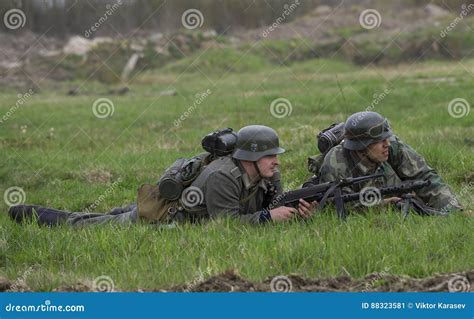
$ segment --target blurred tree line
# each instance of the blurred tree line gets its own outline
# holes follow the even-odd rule
[[[286,5],[290,5],[299,0],[4,0],[0,2],[0,11],[2,18],[7,9],[18,8],[22,10],[27,18],[25,26],[22,30],[28,30],[39,33],[48,31],[48,35],[63,37],[73,34],[83,34],[98,21],[100,17],[106,15],[106,11],[115,5],[118,9],[108,16],[106,21],[94,35],[115,35],[119,32],[125,35],[138,29],[153,30],[164,32],[171,31],[182,27],[181,22],[182,13],[186,10],[192,8],[200,10],[204,17],[203,28],[214,29],[219,33],[233,31],[243,28],[255,28],[273,23],[275,19],[282,15]],[[337,6],[341,0],[300,0],[296,10],[284,20],[288,22],[320,5]],[[436,3],[446,9],[457,11],[466,0],[450,0],[448,8],[443,0],[401,0],[393,3],[400,5],[425,5],[429,3]],[[370,6],[371,0],[346,0],[343,5],[359,5]],[[2,23],[2,31],[8,31]]]

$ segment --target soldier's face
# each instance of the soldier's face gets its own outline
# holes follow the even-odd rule
[[[388,139],[386,139],[379,142],[374,143],[372,144],[367,147],[367,155],[371,160],[375,162],[380,163],[387,161],[389,156],[389,149],[390,143]]]
[[[277,156],[278,155],[271,155],[263,157],[256,162],[258,166],[262,177],[264,177],[268,178],[273,176],[278,167],[279,163]]]

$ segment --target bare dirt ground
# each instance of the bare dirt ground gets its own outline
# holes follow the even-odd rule
[[[373,273],[362,279],[353,279],[347,276],[317,279],[310,279],[295,275],[270,277],[262,282],[253,282],[241,277],[234,269],[201,281],[195,281],[164,289],[142,289],[124,290],[114,286],[113,291],[163,292],[284,292],[470,292],[474,292],[474,269],[464,272],[435,274],[431,277],[418,279],[405,276],[398,276],[385,273]],[[87,280],[71,285],[60,286],[52,291],[60,292],[79,292],[102,291]],[[0,278],[0,291],[33,291],[23,282],[13,282],[5,278]]]

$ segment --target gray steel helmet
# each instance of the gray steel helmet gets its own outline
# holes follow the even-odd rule
[[[382,116],[379,113],[366,111],[364,112],[359,112],[351,115],[347,120],[344,127],[344,141],[343,148],[350,150],[362,150],[366,148],[371,144],[381,141],[390,137],[393,135],[388,122],[387,119]]]
[[[233,158],[240,160],[252,161],[254,162],[265,156],[281,154],[285,152],[284,148],[279,147],[279,139],[277,133],[272,128],[260,125],[249,125],[251,126],[246,126],[240,129],[237,134],[237,144],[233,154]]]

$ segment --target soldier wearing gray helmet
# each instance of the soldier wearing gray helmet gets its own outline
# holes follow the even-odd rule
[[[301,200],[298,210],[290,207],[280,207],[269,210],[268,205],[276,194],[271,192],[272,185],[271,180],[278,171],[279,162],[277,156],[285,151],[279,144],[278,134],[271,128],[259,125],[251,125],[243,128],[238,132],[237,145],[232,157],[222,157],[210,164],[191,185],[202,191],[204,199],[200,206],[193,209],[193,213],[202,215],[207,217],[228,216],[239,218],[240,220],[252,223],[263,223],[270,220],[279,221],[289,220],[298,215],[304,218],[311,217],[313,205]]]
[[[279,146],[279,138],[275,131],[271,128],[259,125],[252,125],[242,128],[237,135],[237,144],[233,154],[219,157],[211,162],[203,169],[192,183],[183,191],[183,195],[178,204],[172,207],[175,211],[167,221],[198,221],[221,216],[228,216],[252,223],[264,223],[272,220],[277,221],[289,220],[297,216],[307,218],[311,216],[314,205],[301,200],[298,209],[290,207],[279,207],[271,209],[270,204],[273,198],[281,192],[279,177],[277,155],[284,153],[284,149]],[[108,214],[79,212],[73,213],[32,205],[24,205],[12,206],[9,211],[10,217],[18,222],[35,217],[40,224],[53,225],[65,223],[75,226],[109,223],[129,224],[141,220],[156,222],[153,216],[157,211],[140,211],[140,199],[137,205],[133,204],[123,208],[116,208]],[[162,204],[162,199],[156,201],[151,197],[145,201],[152,201],[151,206]],[[156,190],[159,186],[152,186],[152,191]]]
[[[415,180],[430,181],[430,185],[416,191],[416,196],[429,206],[447,213],[462,208],[451,189],[443,181],[433,168],[428,165],[423,157],[393,134],[387,120],[377,112],[359,112],[350,116],[344,124],[344,141],[327,152],[319,172],[320,182],[327,182],[349,177],[355,177],[372,174],[382,171],[384,177],[344,189],[343,192],[357,192],[368,186],[379,187],[397,185],[404,181]],[[397,197],[384,198],[382,203],[396,203],[401,199]]]

